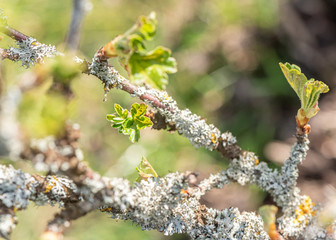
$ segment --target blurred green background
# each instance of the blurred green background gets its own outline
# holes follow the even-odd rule
[[[306,75],[326,82],[333,89],[336,77],[336,27],[335,2],[326,0],[315,1],[245,0],[167,0],[163,1],[151,0],[136,1],[132,0],[91,0],[92,8],[83,20],[82,33],[78,54],[90,60],[98,49],[133,25],[138,17],[156,11],[159,23],[157,36],[148,48],[158,45],[169,47],[178,63],[178,73],[170,76],[167,91],[179,104],[180,108],[187,108],[207,119],[208,123],[213,123],[222,131],[230,130],[236,137],[243,149],[256,152],[262,161],[268,161],[264,155],[264,146],[274,139],[284,140],[295,135],[295,116],[300,103],[281,73],[278,63],[287,61],[299,65]],[[23,124],[22,132],[29,136],[40,137],[59,130],[61,125],[54,119],[69,119],[80,124],[82,132],[81,142],[86,160],[94,170],[109,177],[125,177],[133,181],[137,178],[135,168],[139,163],[142,156],[146,156],[161,177],[170,172],[190,170],[200,172],[201,178],[222,170],[228,163],[216,152],[209,152],[203,149],[195,150],[187,140],[177,134],[147,129],[142,131],[140,141],[134,144],[111,128],[105,118],[106,114],[114,112],[113,105],[117,103],[128,109],[135,100],[125,93],[115,90],[110,91],[107,102],[102,102],[104,93],[102,84],[94,77],[82,74],[70,83],[75,96],[69,101],[59,96],[45,97],[41,100],[42,89],[34,89],[28,92],[20,106],[19,118]],[[66,0],[53,1],[49,0],[3,0],[0,6],[8,17],[8,24],[43,43],[55,45],[62,50],[72,13],[72,1]],[[107,215],[96,212],[73,222],[73,226],[67,230],[65,239],[187,239],[184,235],[167,237],[155,231],[144,232],[132,223],[112,220]],[[255,187],[242,187],[233,185],[221,190],[213,190],[202,200],[205,205],[221,209],[234,205],[241,210],[255,210],[268,198]],[[19,223],[11,239],[36,239],[54,212],[58,211],[57,207],[38,207],[31,204],[28,210],[18,213]],[[1,63],[2,81],[2,92],[29,76],[29,71],[39,72],[39,69],[28,70],[11,61],[5,61]],[[0,44],[4,48],[15,45],[12,40],[4,37]],[[28,163],[19,162],[15,166],[33,172]],[[123,72],[114,59],[110,62]],[[44,125],[47,130],[41,131]]]

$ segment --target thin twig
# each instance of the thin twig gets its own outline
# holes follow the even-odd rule
[[[73,8],[72,19],[70,24],[65,42],[66,46],[69,50],[76,51],[78,48],[80,40],[81,25],[85,14],[87,11],[88,0],[73,0]]]

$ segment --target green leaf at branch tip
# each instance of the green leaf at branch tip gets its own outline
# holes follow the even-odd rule
[[[157,178],[158,176],[156,172],[148,161],[145,157],[142,157],[142,159],[140,163],[136,169],[138,171],[139,175],[136,181],[139,182],[142,180],[148,181],[147,180],[148,178],[153,177]]]
[[[127,64],[127,59],[129,54],[136,51],[145,50],[145,46],[144,42],[152,40],[155,35],[157,23],[156,16],[155,12],[151,12],[148,16],[140,16],[136,24],[134,25],[128,30],[125,33],[118,36],[104,46],[103,50],[106,57],[117,57],[115,56],[122,57],[126,62],[123,64]]]
[[[138,84],[145,82],[153,87],[160,89],[165,89],[165,87],[168,83],[168,74],[177,73],[177,64],[175,59],[171,57],[171,51],[168,49],[160,46],[149,52],[141,52],[135,53],[130,56],[127,69],[129,73],[131,80],[135,81]]]
[[[138,103],[134,103],[131,108],[130,115],[127,109],[123,109],[119,104],[115,104],[114,109],[115,107],[116,114],[108,114],[106,117],[107,120],[111,122],[111,127],[118,129],[118,132],[128,136],[132,143],[137,142],[140,137],[140,130],[150,126],[153,124],[148,117],[144,116],[147,109],[147,105],[143,103],[139,104]]]
[[[155,12],[151,12],[148,16],[140,16],[137,23],[127,32],[126,31],[125,35],[130,35],[129,40],[130,38],[130,42],[131,48],[133,48],[138,50],[142,50],[145,49],[143,41],[144,43],[145,39],[147,41],[151,41],[155,35],[156,33],[157,21]]]
[[[283,64],[284,63],[279,63],[280,67],[288,82],[294,90],[298,96],[301,102],[301,107],[303,116],[300,117],[309,119],[315,115],[316,115],[319,110],[318,105],[318,100],[321,93],[325,93],[329,91],[329,87],[324,83],[320,81],[314,80],[313,78],[309,80],[306,77],[301,71],[300,67],[296,65],[287,63]]]
[[[261,207],[260,206],[259,211],[258,211],[263,220],[264,224],[264,228],[265,230],[268,234],[271,240],[272,239],[282,239],[276,229],[276,214],[278,210],[278,209],[276,206],[272,205],[265,205]]]
[[[145,43],[147,41],[151,41],[156,33],[157,20],[156,19],[156,15],[153,11],[149,16],[141,16],[138,20],[136,24],[123,34],[118,36],[110,42],[104,46],[103,50],[105,57],[118,57],[119,62],[124,66],[128,73],[131,81],[133,81],[137,84],[141,84],[145,83],[150,85],[155,88],[164,89],[168,82],[168,75],[177,72],[176,61],[171,55],[171,51],[169,49],[159,46],[150,51],[146,50]]]

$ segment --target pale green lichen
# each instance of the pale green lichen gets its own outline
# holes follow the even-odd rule
[[[35,65],[35,63],[44,63],[44,58],[48,58],[53,57],[60,54],[56,51],[56,46],[42,44],[36,41],[36,39],[32,38],[28,38],[26,39],[21,41],[17,41],[18,48],[13,48],[12,46],[9,50],[11,55],[16,56],[14,61],[21,61],[23,67],[24,65],[27,69],[31,66]]]

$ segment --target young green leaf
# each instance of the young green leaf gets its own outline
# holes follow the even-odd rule
[[[131,141],[133,143],[138,141],[140,137],[140,131],[137,129],[132,128],[131,131],[129,138]]]
[[[140,16],[136,24],[134,25],[127,31],[125,33],[118,36],[104,46],[103,50],[106,57],[126,56],[132,51],[137,51],[145,49],[144,41],[150,41],[154,36],[156,32],[156,27],[157,23],[156,16],[155,12],[151,12],[149,16]]]
[[[116,117],[112,114],[108,114],[107,116],[106,114],[106,119],[109,121],[114,121],[112,120]]]
[[[139,175],[137,179],[135,180],[138,182],[142,181],[140,180],[145,180],[145,182],[148,178],[153,177],[157,178],[158,176],[156,172],[148,161],[145,157],[142,157],[142,159],[140,163],[136,169],[138,171]]]
[[[123,116],[123,112],[124,110],[119,104],[115,104],[114,107],[115,110],[117,114],[121,117]]]
[[[147,51],[145,47],[145,41],[151,41],[155,34],[157,22],[155,13],[152,13],[148,16],[141,16],[136,24],[125,33],[118,36],[103,47],[103,52],[105,57],[117,57],[121,63],[125,68],[130,76],[130,80],[134,81],[138,84],[146,83],[158,89],[164,89],[166,84],[168,83],[168,74],[177,72],[175,59],[171,57],[171,51],[168,49],[160,46],[151,51]]]
[[[125,119],[118,117],[114,117],[113,120],[115,123],[121,123],[125,121]]]
[[[153,123],[151,121],[148,117],[141,116],[143,117],[136,118],[135,121],[138,129],[143,129],[147,127],[152,126]]]
[[[134,103],[131,108],[131,112],[132,118],[133,118],[144,115],[145,114],[147,109],[147,105],[143,103],[139,104],[138,103]]]
[[[123,125],[122,123],[123,128],[127,129],[131,128],[134,123],[134,120],[132,118],[128,117],[127,117],[123,123]]]
[[[260,207],[258,212],[262,218],[264,223],[264,228],[265,230],[268,234],[271,240],[277,240],[281,239],[280,235],[277,230],[276,227],[276,214],[278,210],[278,209],[276,206],[272,205],[265,205],[261,207]]]
[[[131,133],[132,133],[134,129],[128,128],[122,128],[121,130],[121,134],[122,133],[125,135],[131,135]]]
[[[294,90],[298,96],[301,102],[301,107],[298,112],[297,118],[299,126],[303,126],[308,123],[309,119],[316,115],[319,110],[318,104],[318,100],[321,93],[325,93],[329,91],[329,87],[324,83],[313,79],[307,80],[306,76],[302,73],[300,68],[294,64],[284,63],[286,64],[280,63],[280,67],[288,82]]]
[[[132,119],[133,118],[136,116],[136,115],[140,106],[138,103],[134,103],[133,105],[132,103],[131,109],[130,113],[131,112]]]
[[[150,85],[156,88],[160,89],[164,89],[168,82],[168,73],[175,73],[177,70],[176,65],[176,60],[171,57],[171,52],[169,49],[162,47],[158,47],[152,51],[148,52],[143,52],[135,53],[130,56],[127,69],[131,77],[131,79],[138,83],[145,82]]]
[[[123,109],[119,104],[115,104],[114,108],[118,116],[114,114],[108,114],[106,117],[107,120],[111,122],[111,127],[118,129],[119,133],[130,136],[128,137],[133,143],[139,140],[140,136],[140,132],[139,129],[144,129],[144,128],[152,125],[150,118],[144,116],[147,109],[147,105],[143,103],[139,104],[135,103],[131,106],[130,117],[127,109]]]

